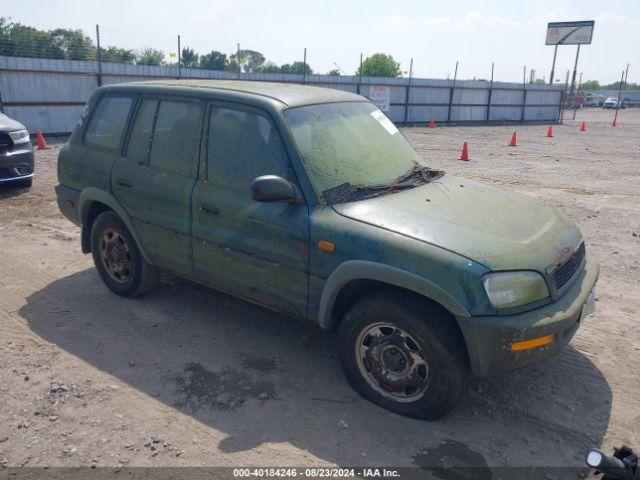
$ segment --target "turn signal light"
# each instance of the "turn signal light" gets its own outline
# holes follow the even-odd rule
[[[319,240],[318,243],[318,247],[322,250],[329,252],[333,252],[335,250],[335,246],[333,242],[323,240]]]
[[[527,340],[519,341],[512,343],[511,348],[512,351],[524,351],[549,345],[555,343],[555,334],[545,336]]]

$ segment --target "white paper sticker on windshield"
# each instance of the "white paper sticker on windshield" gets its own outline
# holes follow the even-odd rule
[[[374,111],[369,114],[384,127],[388,133],[392,135],[398,132],[398,130],[395,125],[391,122],[387,116],[379,110]]]

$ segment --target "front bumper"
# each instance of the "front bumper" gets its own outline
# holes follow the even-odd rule
[[[12,150],[0,153],[0,184],[5,183],[24,180],[34,177],[35,159],[33,149],[29,143],[23,146],[16,147]]]
[[[482,376],[518,369],[528,364],[546,359],[558,353],[571,339],[577,330],[583,317],[593,312],[594,308],[592,293],[599,274],[599,265],[592,257],[587,256],[584,268],[572,285],[558,301],[525,313],[514,315],[483,317],[457,317],[467,346],[471,367],[475,375]],[[550,345],[520,352],[512,351],[511,346],[513,342],[547,336],[555,334],[555,341]]]

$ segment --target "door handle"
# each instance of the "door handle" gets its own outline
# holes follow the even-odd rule
[[[203,204],[198,205],[198,211],[202,213],[220,214],[220,210],[217,207]]]
[[[124,179],[118,179],[117,183],[121,186],[127,188],[132,188],[133,186],[130,182]]]

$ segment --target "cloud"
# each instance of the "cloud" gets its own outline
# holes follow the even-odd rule
[[[414,21],[406,16],[402,15],[395,15],[393,16],[389,16],[382,18],[380,22],[380,26],[387,29],[403,29],[415,25]]]
[[[471,11],[460,17],[435,17],[424,21],[423,25],[431,27],[442,27],[463,29],[480,27],[484,28],[503,27],[517,27],[527,22],[523,22],[510,17],[493,15],[485,15],[477,11]]]

